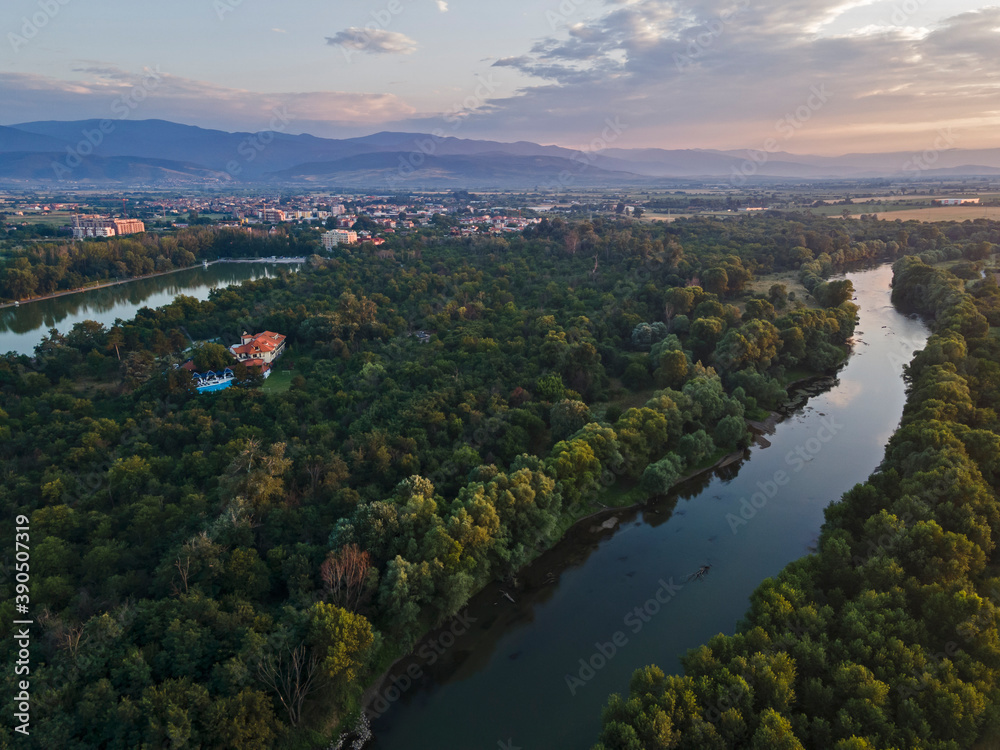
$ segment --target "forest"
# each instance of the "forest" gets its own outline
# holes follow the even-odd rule
[[[633,674],[628,696],[613,696],[605,709],[601,740],[594,750],[648,750],[654,748],[825,748],[860,750],[871,748],[969,749],[986,733],[996,733],[1000,703],[1000,579],[994,558],[1000,523],[1000,420],[1000,339],[994,334],[1000,321],[1000,293],[993,275],[968,283],[915,257],[906,257],[894,266],[893,303],[903,310],[919,313],[933,324],[933,337],[906,369],[907,403],[900,427],[890,440],[878,471],[828,508],[817,552],[788,566],[779,576],[761,583],[737,635],[716,637],[684,657],[684,674],[668,676],[652,665]]]
[[[7,516],[30,519],[31,603],[42,633],[32,641],[33,747],[312,748],[354,722],[366,685],[490,581],[503,580],[553,544],[572,521],[602,507],[665,493],[680,479],[749,444],[748,418],[760,418],[784,401],[789,384],[842,363],[857,318],[850,283],[829,278],[856,263],[899,260],[896,302],[936,319],[936,339],[910,368],[911,403],[881,472],[830,510],[821,551],[760,588],[744,632],[689,656],[684,677],[666,677],[653,667],[636,676],[630,698],[611,700],[601,741],[604,748],[831,746],[856,735],[886,747],[883,737],[929,737],[941,714],[942,747],[961,747],[988,719],[993,604],[986,599],[996,487],[997,340],[986,335],[1000,313],[996,286],[980,281],[967,292],[955,277],[924,264],[948,261],[971,278],[1000,240],[1000,225],[983,221],[938,225],[763,215],[644,224],[625,219],[548,220],[510,239],[414,237],[385,248],[309,257],[308,269],[217,291],[204,303],[185,297],[107,328],[93,322],[50,333],[32,356],[0,356],[0,501]],[[210,396],[195,393],[182,360],[211,361],[217,349],[187,339],[235,341],[242,330],[282,332],[290,343],[282,365],[295,373],[287,392],[268,392],[251,382]],[[951,624],[971,634],[962,665],[930,670],[911,706],[886,693],[883,669],[926,664],[928,649]],[[735,684],[748,686],[738,703],[710,722],[703,711]],[[809,294],[797,297],[779,282],[754,291],[757,278],[792,271]],[[881,557],[864,550],[887,532],[907,539]],[[15,618],[11,577],[2,592],[5,636]],[[55,254],[29,260],[33,277],[66,261]],[[289,239],[277,237],[250,254],[281,255]],[[221,240],[199,229],[203,252],[218,252]],[[5,674],[6,716],[12,716],[13,672]],[[4,637],[4,662],[13,663],[13,639]],[[609,472],[623,479],[610,490],[601,479]]]

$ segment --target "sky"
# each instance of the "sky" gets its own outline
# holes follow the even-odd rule
[[[882,151],[925,150],[943,142],[954,148],[1000,148],[1000,6],[969,0],[507,0],[325,0],[172,0],[168,3],[130,0],[6,0],[0,28],[0,123],[97,118],[162,119],[230,131],[274,129],[342,139],[380,131],[437,132],[458,137],[556,144],[571,147],[762,149],[828,155]]]

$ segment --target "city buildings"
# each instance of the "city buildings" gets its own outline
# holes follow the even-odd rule
[[[80,240],[90,237],[111,237],[128,235],[145,231],[144,223],[137,219],[116,219],[91,215],[73,214],[71,223],[72,238]]]
[[[324,233],[323,238],[323,245],[326,250],[331,250],[341,244],[355,244],[359,241],[357,232],[348,230],[336,229]]]

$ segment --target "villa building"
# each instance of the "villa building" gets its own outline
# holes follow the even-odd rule
[[[284,353],[286,336],[268,331],[253,335],[244,331],[239,345],[232,346],[230,350],[238,362],[249,367],[261,367],[263,373],[268,373],[272,363]]]

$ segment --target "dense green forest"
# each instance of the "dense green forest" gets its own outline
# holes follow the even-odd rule
[[[42,633],[32,641],[33,744],[42,748],[311,748],[359,710],[362,689],[426,631],[456,612],[488,581],[504,579],[558,539],[570,522],[600,507],[665,492],[679,478],[749,443],[745,417],[761,416],[784,400],[788,383],[842,362],[857,311],[850,284],[827,278],[854,263],[918,254],[927,261],[955,260],[971,274],[1000,238],[1000,225],[980,221],[945,226],[754,216],[735,220],[543,222],[520,236],[502,239],[411,238],[388,250],[311,257],[308,269],[215,292],[203,303],[186,297],[108,328],[90,322],[50,334],[31,356],[0,357],[0,488],[6,518],[30,518],[31,603]],[[964,307],[942,315],[970,344],[941,344],[934,386],[966,395],[953,414],[949,396],[928,395],[921,404],[946,426],[948,418],[974,420],[941,444],[951,468],[971,480],[988,470],[997,355],[972,317],[973,304],[994,322],[996,299],[987,287],[976,300],[948,287]],[[921,594],[937,611],[956,611],[953,594],[988,550],[991,518],[983,495],[951,497],[933,527],[918,496],[908,501],[915,523],[913,560],[946,576]],[[203,397],[192,390],[189,374],[171,367],[185,356],[183,329],[199,340],[235,341],[242,330],[276,330],[290,337],[283,366],[295,369],[288,392],[268,392],[248,385]],[[633,699],[611,705],[604,741],[607,747],[658,747],[650,737],[708,737],[714,724],[699,720],[696,691],[652,673]],[[758,661],[775,692],[760,689],[761,703],[741,708],[747,737],[795,718],[782,703],[793,657],[767,652]],[[796,300],[781,283],[753,292],[754,279],[775,271],[794,271],[810,295]],[[840,557],[811,565],[843,586],[862,587]],[[952,298],[917,294],[926,310],[952,310]],[[976,358],[979,375],[964,375],[966,345],[994,356]],[[12,582],[4,583],[3,628],[14,619]],[[840,678],[845,692],[868,684],[849,668]],[[5,674],[6,716],[12,716],[13,672]],[[819,633],[833,628],[818,605],[812,621]],[[14,641],[4,637],[4,660],[13,663]],[[913,436],[936,450],[937,432]],[[210,344],[195,351],[196,361],[214,357]],[[853,588],[825,607],[853,599]],[[852,615],[863,631],[867,609]],[[887,616],[874,598],[871,617]]]
[[[996,536],[1000,531],[1000,339],[989,330],[1000,324],[1000,293],[993,275],[969,284],[916,258],[904,258],[895,265],[893,300],[900,309],[918,312],[932,322],[934,334],[907,369],[908,401],[900,427],[890,441],[879,469],[828,509],[817,552],[787,567],[777,578],[763,582],[753,596],[744,624],[735,636],[719,636],[685,656],[683,676],[667,676],[654,665],[634,673],[628,697],[613,696],[605,711],[600,750],[649,750],[655,748],[916,748],[955,749],[972,747],[985,730],[996,731],[1000,717],[1000,579],[995,561]]]

